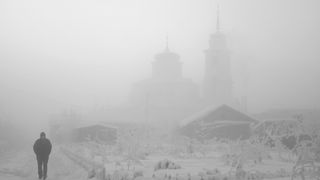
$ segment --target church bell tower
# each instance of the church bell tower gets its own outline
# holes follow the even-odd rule
[[[213,104],[215,105],[228,104],[232,104],[233,102],[232,83],[232,79],[230,65],[230,56],[229,51],[227,47],[226,36],[220,31],[219,6],[217,8],[217,17],[216,32],[210,36],[209,44],[209,48],[205,52],[205,70],[203,84],[203,95],[205,102],[209,105]]]

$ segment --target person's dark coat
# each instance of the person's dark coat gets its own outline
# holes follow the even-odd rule
[[[52,146],[50,140],[46,138],[39,138],[34,144],[33,149],[36,155],[41,157],[45,157],[50,155]]]

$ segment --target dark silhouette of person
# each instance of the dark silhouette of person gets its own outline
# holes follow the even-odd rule
[[[46,134],[43,132],[40,133],[40,138],[36,140],[34,144],[33,149],[35,153],[37,158],[38,170],[39,179],[41,179],[45,180],[47,177],[47,165],[50,153],[51,153],[52,145],[49,139],[46,138]]]

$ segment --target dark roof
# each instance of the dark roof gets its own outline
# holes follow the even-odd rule
[[[101,122],[92,123],[88,122],[84,123],[83,123],[76,127],[75,129],[79,129],[90,128],[95,127],[104,128],[113,129],[117,129],[117,127],[113,126],[112,125]]]
[[[249,115],[243,112],[241,112],[227,105],[222,105],[218,107],[215,107],[211,106],[204,110],[186,119],[185,122],[188,123],[196,122],[201,121],[204,123],[214,122],[223,121],[227,121],[231,122],[234,121],[238,122],[257,123],[258,121]]]
[[[258,121],[245,113],[239,111],[227,105],[222,105],[218,107],[210,107],[202,111],[187,119],[189,123],[182,127],[179,132],[190,137],[199,137],[199,134],[205,134],[205,138],[209,139],[213,137],[236,139],[240,137],[243,138],[249,138],[251,130],[250,129],[250,125],[258,122]]]

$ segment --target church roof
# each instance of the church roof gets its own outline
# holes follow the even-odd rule
[[[166,38],[166,43],[165,50],[162,52],[155,55],[155,59],[158,60],[162,60],[160,61],[167,60],[174,60],[178,61],[180,58],[180,56],[178,54],[171,51],[170,51],[169,47],[168,36]]]

